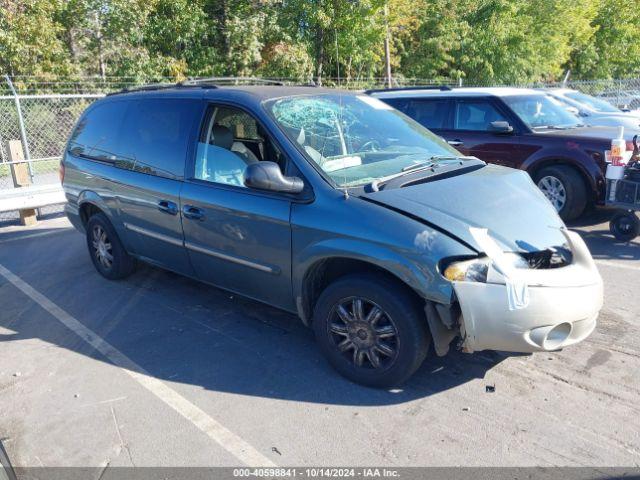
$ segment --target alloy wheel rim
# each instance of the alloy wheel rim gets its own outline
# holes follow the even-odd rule
[[[336,349],[353,365],[358,368],[377,370],[386,368],[395,361],[399,348],[399,340],[396,326],[391,317],[378,305],[371,301],[361,297],[349,297],[339,301],[334,307],[330,315],[328,326],[328,331]]]
[[[94,254],[98,262],[106,269],[111,269],[113,262],[113,258],[112,245],[105,231],[100,225],[95,225],[92,231],[92,245],[94,250]]]
[[[539,180],[538,185],[539,188],[550,201],[556,210],[559,211],[565,206],[567,198],[566,190],[562,182],[557,177],[551,176],[545,176]]]

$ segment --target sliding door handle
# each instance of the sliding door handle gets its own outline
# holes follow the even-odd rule
[[[204,211],[201,209],[192,205],[184,205],[182,211],[184,217],[189,219],[198,220],[204,220]]]
[[[463,142],[459,140],[455,139],[457,140],[449,140],[447,143],[450,145],[455,147],[463,145]]]
[[[157,203],[158,210],[171,215],[175,215],[178,213],[178,209],[177,205],[173,202],[166,200],[162,200]]]

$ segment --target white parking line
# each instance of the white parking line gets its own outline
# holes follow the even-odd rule
[[[44,232],[37,232],[8,238],[4,239],[0,239],[0,243],[6,243],[23,240],[51,235],[66,232],[73,230],[70,228],[59,228],[59,229],[43,231]]]
[[[152,376],[141,367],[61,308],[10,271],[0,264],[0,275],[20,290],[54,317],[60,322],[112,362],[115,366],[119,367],[150,392],[192,423],[229,453],[243,463],[250,466],[275,466],[277,465],[244,440],[211,417],[205,412],[158,379]]]
[[[602,265],[610,267],[625,269],[638,271],[639,269],[640,271],[640,265],[633,265],[623,264],[618,262],[603,260],[596,260],[597,265]]]

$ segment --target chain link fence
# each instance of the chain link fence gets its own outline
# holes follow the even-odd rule
[[[9,79],[5,78],[6,86],[1,90],[0,101],[0,191],[18,188],[11,173],[11,168],[19,162],[28,164],[29,180],[32,185],[53,185],[59,182],[58,170],[60,158],[66,141],[77,119],[84,109],[103,94],[23,94],[14,89]],[[8,143],[12,140],[20,140],[24,160],[10,157]],[[0,212],[0,222],[15,221],[20,217],[17,211]],[[62,211],[62,205],[53,205],[38,209],[39,216]]]
[[[16,188],[11,172],[8,140],[19,140],[23,147],[25,163],[29,165],[29,174],[32,185],[50,185],[59,182],[58,173],[59,163],[66,141],[81,112],[93,102],[107,93],[141,84],[134,79],[123,78],[97,79],[87,78],[76,81],[55,81],[41,80],[34,77],[17,77],[13,80],[6,77],[0,81],[0,191]],[[514,85],[524,87],[561,87],[572,88],[603,99],[620,108],[640,109],[640,79],[621,80],[573,81],[561,83],[542,83]],[[351,79],[339,78],[323,78],[323,86],[360,90],[372,88],[385,88],[386,78]],[[497,86],[467,83],[457,79],[440,78],[435,79],[406,78],[399,76],[393,79],[393,86],[439,85],[456,86]],[[256,84],[267,82],[289,84],[311,83],[311,79],[294,79],[288,78],[266,79],[238,78],[215,78],[216,83],[229,85]],[[18,220],[18,212],[0,212],[0,223]],[[40,208],[38,214],[43,215],[62,211],[62,204]],[[161,83],[170,83],[176,81],[171,79],[156,79]]]
[[[569,81],[565,84],[561,83],[552,83],[545,85],[551,87],[562,87],[571,88],[602,99],[619,108],[631,110],[636,110],[640,109],[640,79],[625,79],[623,80],[604,80],[582,81]]]

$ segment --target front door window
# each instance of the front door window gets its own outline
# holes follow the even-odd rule
[[[456,103],[455,130],[478,131],[482,132],[491,131],[491,122],[502,121],[508,121],[488,100],[470,101],[460,102]]]
[[[246,166],[266,159],[267,155],[276,157],[268,160],[278,160],[280,154],[270,155],[275,148],[266,135],[263,134],[260,127],[252,116],[237,108],[222,106],[212,108],[205,132],[199,140],[198,145],[194,175],[196,179],[235,186],[244,187],[244,177]]]

